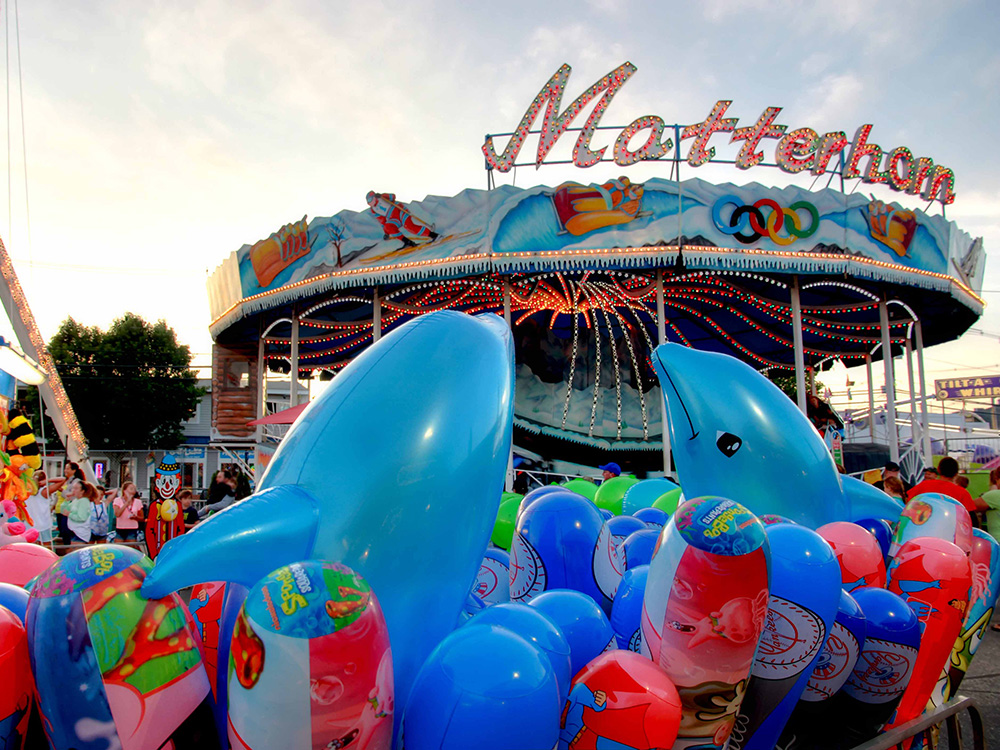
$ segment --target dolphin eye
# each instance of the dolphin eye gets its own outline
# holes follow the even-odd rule
[[[719,432],[717,439],[716,446],[727,458],[731,457],[742,447],[742,439],[734,434],[726,432]]]

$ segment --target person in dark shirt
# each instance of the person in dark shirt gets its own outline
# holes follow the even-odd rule
[[[179,492],[177,498],[182,510],[186,530],[191,528],[198,523],[199,519],[197,510],[193,506],[193,492],[187,488]]]

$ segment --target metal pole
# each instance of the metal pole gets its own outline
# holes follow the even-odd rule
[[[257,376],[257,419],[264,418],[266,411],[266,376],[265,355],[266,351],[265,340],[265,336],[261,335],[259,340],[258,351]],[[257,425],[255,433],[255,441],[259,443],[262,439],[263,433],[263,425]]]
[[[869,416],[869,430],[871,442],[875,442],[874,411],[874,394],[872,376],[872,363],[871,354],[866,354],[865,359],[866,365],[868,392]]]
[[[927,403],[925,370],[923,353],[922,324],[918,319],[914,326],[914,336],[916,345],[921,411],[922,436],[924,460],[926,465],[932,465],[933,459],[929,418]]]
[[[373,327],[372,331],[373,343],[379,340],[381,336],[381,301],[378,288],[376,285],[373,289]]]
[[[916,412],[916,398],[914,373],[912,355],[913,353],[911,340],[908,334],[905,343],[905,350],[909,390],[910,396],[910,413],[911,447],[917,448],[917,436],[918,430],[915,416]]]
[[[503,318],[509,329],[511,326],[511,287],[509,277],[503,276]],[[513,462],[513,440],[512,442],[508,458],[508,462],[505,483],[505,489],[509,492],[513,491],[513,488],[515,476]]]
[[[799,409],[807,415],[807,405],[802,320],[802,316],[798,276],[793,276],[790,290],[791,298],[793,336],[794,358],[794,365],[796,381],[797,402]]]
[[[880,322],[885,380],[886,408],[888,423],[888,437],[891,461],[899,463],[899,448],[896,421],[894,370],[890,338],[890,331],[887,304],[884,296],[879,303]]]
[[[299,322],[298,317],[294,312],[292,317],[291,340],[291,349],[290,364],[291,366],[290,377],[289,408],[298,405],[298,377],[299,355]]]
[[[672,468],[670,435],[668,423],[668,413],[665,400],[666,390],[661,383],[661,391],[664,398],[661,398],[663,465],[664,476],[672,476]],[[657,269],[656,284],[657,344],[661,345],[666,342],[665,327],[665,310],[663,273],[662,269]]]

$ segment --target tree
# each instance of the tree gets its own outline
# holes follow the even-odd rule
[[[190,369],[191,355],[188,347],[178,343],[175,332],[162,320],[153,325],[131,312],[115,320],[107,331],[81,325],[71,318],[66,320],[49,343],[49,349],[91,450],[116,449],[175,448],[183,439],[182,422],[192,417],[204,392],[197,384],[197,375]]]
[[[797,386],[795,373],[786,374],[782,371],[770,371],[767,376],[775,385],[789,396],[793,401],[797,401]],[[816,387],[817,393],[823,393],[825,389],[825,385],[820,381],[816,380]]]

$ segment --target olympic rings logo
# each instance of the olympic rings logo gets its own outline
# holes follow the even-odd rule
[[[799,239],[806,239],[815,233],[819,224],[819,213],[813,204],[805,201],[798,201],[783,209],[772,199],[760,199],[752,205],[746,205],[738,197],[731,195],[724,195],[716,201],[712,209],[712,218],[717,229],[724,234],[732,236],[743,244],[750,244],[765,236],[780,246],[787,246]],[[810,218],[809,228],[803,230],[800,212],[806,212]],[[730,205],[734,209],[729,213],[728,220],[723,219],[723,210]],[[780,235],[783,229],[787,232],[787,236]],[[769,209],[766,215],[763,209]]]

